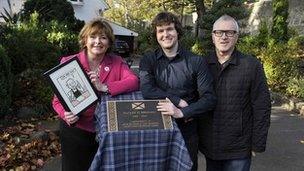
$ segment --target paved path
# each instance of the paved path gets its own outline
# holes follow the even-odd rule
[[[268,140],[266,152],[261,154],[257,154],[257,156],[253,158],[252,171],[304,171],[304,143],[300,143],[304,141],[304,118],[300,117],[296,114],[291,112],[287,112],[279,107],[273,107],[272,111],[271,124]]]
[[[300,142],[304,140],[304,118],[299,117],[296,113],[288,112],[279,107],[272,107],[271,125],[269,133],[267,148],[265,153],[257,154],[257,156],[253,158],[252,167],[252,171],[304,171],[304,144]],[[45,171],[55,171],[60,170],[60,157],[57,157],[47,164],[42,170]],[[203,155],[199,154],[199,171],[205,171],[205,164]]]

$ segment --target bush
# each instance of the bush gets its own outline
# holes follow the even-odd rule
[[[49,23],[47,23],[46,28],[47,35],[46,35],[48,43],[49,42],[60,50],[60,56],[64,55],[73,54],[74,54],[79,51],[78,38],[78,34],[75,33],[71,31],[64,25],[55,20],[54,20]]]
[[[14,102],[14,107],[17,109],[24,106],[32,108],[38,113],[43,114],[43,112],[49,111],[50,109],[50,103],[53,93],[53,92],[50,86],[46,82],[42,75],[43,71],[44,70],[38,69],[27,69],[21,73],[17,76],[16,77],[15,87]]]
[[[261,55],[258,56],[262,61],[263,62],[267,78],[268,78],[268,83],[273,90],[286,93],[287,84],[291,78],[297,77],[299,74],[299,70],[298,66],[299,60],[297,57],[296,52],[298,51],[294,51],[294,47],[290,45],[287,44],[289,43],[278,43],[274,44],[270,44],[268,48],[261,51]]]
[[[35,69],[49,68],[53,66],[57,63],[59,54],[59,48],[47,41],[46,35],[44,28],[39,25],[37,19],[38,15],[33,13],[32,18],[29,22],[18,25],[12,26],[7,32],[3,41],[3,45],[7,51],[9,56],[12,61],[12,71],[14,74],[18,74],[29,68],[37,68]]]
[[[196,54],[201,55],[202,55],[206,54],[206,50],[205,52],[202,42],[200,40],[196,40],[194,45],[191,47],[191,51]]]
[[[191,50],[192,46],[196,43],[196,38],[192,31],[192,27],[188,26],[187,26],[183,28],[184,32],[184,34],[181,38],[179,42],[180,42],[183,47],[189,50]]]
[[[142,54],[143,54],[149,51],[151,51],[155,49],[158,45],[157,42],[152,35],[151,32],[152,29],[151,26],[144,29],[140,29],[142,30],[136,29],[139,35],[137,39],[138,44],[137,48],[137,52],[135,53]]]
[[[84,24],[84,22],[79,20],[75,18],[74,14],[74,10],[71,4],[71,3],[66,0],[28,0],[24,3],[24,7],[23,11],[22,16],[23,21],[27,21],[30,20],[32,14],[36,12],[39,14],[38,21],[41,23],[50,22],[53,20],[60,21],[60,22],[65,24],[68,28],[78,33]]]
[[[290,95],[304,99],[304,79],[303,77],[301,78],[294,78],[292,79],[288,82],[287,93]]]
[[[75,53],[79,48],[76,34],[68,29],[65,25],[56,21],[52,21],[48,23],[39,24],[38,19],[39,14],[33,13],[29,21],[7,27],[3,26],[0,33],[0,39],[8,53],[7,55],[12,62],[11,71],[16,75],[16,79],[14,83],[14,91],[12,96],[13,100],[13,109],[17,109],[23,106],[31,107],[39,113],[45,112],[49,109],[50,99],[53,93],[48,85],[44,82],[44,78],[40,74],[58,64],[59,58],[60,56]]]
[[[10,59],[5,52],[4,48],[0,45],[0,88],[0,97],[1,101],[0,106],[0,118],[7,114],[8,114],[11,104],[12,99],[11,96],[12,96],[13,76],[11,72],[11,63]]]

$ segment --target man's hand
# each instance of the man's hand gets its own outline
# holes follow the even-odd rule
[[[185,100],[181,99],[179,102],[178,106],[179,108],[183,108],[188,106],[188,104]]]
[[[256,152],[254,151],[251,152],[253,157],[257,156],[256,155]]]
[[[161,112],[161,114],[166,115],[170,115],[175,118],[182,118],[183,116],[183,115],[182,111],[178,108],[167,98],[166,99],[167,102],[159,102],[157,108],[157,110]]]
[[[68,125],[72,125],[73,124],[79,120],[79,117],[71,112],[64,112],[65,120]]]

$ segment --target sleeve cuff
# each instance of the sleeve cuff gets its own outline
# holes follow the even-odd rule
[[[180,100],[180,98],[176,96],[170,96],[168,97],[173,104],[177,107],[178,107]]]

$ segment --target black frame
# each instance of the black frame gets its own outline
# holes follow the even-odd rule
[[[59,100],[66,111],[71,111],[75,114],[78,115],[90,107],[96,102],[99,100],[98,92],[91,82],[89,78],[81,64],[77,56],[75,56],[70,59],[62,63],[47,71],[43,74],[44,76],[48,81],[50,83],[53,90]],[[79,71],[82,76],[84,75],[84,77],[80,77],[85,84],[85,86],[86,87],[88,92],[93,94],[88,97],[93,96],[93,101],[87,102],[88,104],[84,104],[84,106],[85,107],[80,107],[80,111],[79,109],[78,112],[73,112],[76,107],[74,108],[70,108],[68,104],[72,104],[72,102],[66,102],[65,98],[62,96],[67,96],[66,92],[63,90],[60,90],[56,87],[55,80],[51,78],[53,74],[59,73],[62,69],[66,69],[73,63],[77,65],[74,68],[78,74]],[[83,100],[85,101],[80,102],[78,103],[82,105],[88,100]],[[61,84],[57,83],[57,85],[60,85],[61,89],[63,89]],[[62,77],[64,75],[57,75]],[[76,63],[73,62],[77,61],[76,62]]]

